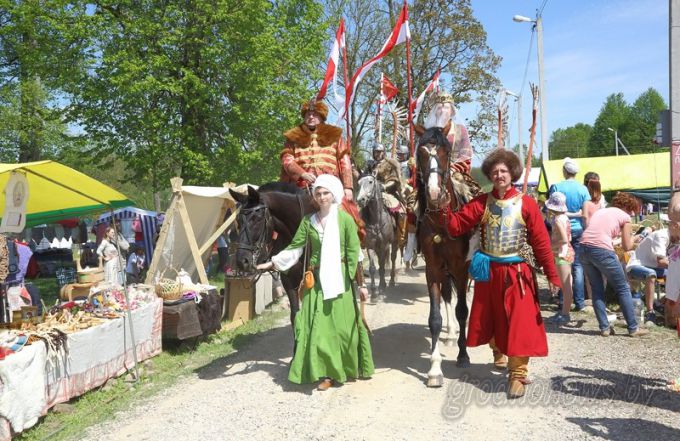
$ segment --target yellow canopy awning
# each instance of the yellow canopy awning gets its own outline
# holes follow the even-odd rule
[[[588,172],[597,172],[600,176],[601,188],[603,192],[622,190],[639,190],[663,187],[668,187],[670,183],[670,156],[668,152],[619,156],[615,156],[584,158],[574,158],[579,167],[579,172],[576,177],[577,182],[583,182],[583,176]],[[562,171],[563,159],[544,162],[541,171],[538,188],[538,193],[547,193],[551,185],[558,183],[564,179]]]
[[[80,216],[105,210],[134,205],[126,196],[110,187],[90,177],[71,168],[53,161],[40,161],[36,162],[13,164],[0,163],[0,209],[5,211],[5,196],[4,191],[12,171],[24,174],[28,181],[28,191],[29,195],[26,207],[26,227]]]

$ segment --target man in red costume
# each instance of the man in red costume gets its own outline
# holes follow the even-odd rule
[[[304,119],[303,123],[285,132],[284,136],[286,140],[280,157],[282,166],[281,175],[281,181],[292,183],[301,188],[310,188],[319,174],[330,174],[339,178],[343,185],[345,197],[341,206],[353,217],[359,229],[360,238],[363,239],[365,233],[359,213],[353,200],[353,178],[349,151],[342,137],[342,128],[325,123],[328,113],[328,108],[322,101],[313,99],[303,103],[301,107],[301,114]]]
[[[470,266],[470,273],[475,280],[473,300],[469,322],[467,345],[473,347],[489,343],[494,350],[494,359],[498,362],[498,355],[506,354],[509,358],[507,364],[509,375],[508,398],[517,398],[524,395],[527,378],[529,357],[548,356],[547,340],[538,299],[538,289],[532,270],[521,256],[526,242],[530,245],[538,262],[549,280],[551,291],[561,284],[554,264],[549,237],[538,207],[532,198],[517,191],[511,184],[520,177],[522,170],[519,159],[513,152],[500,148],[489,154],[482,164],[482,171],[493,183],[493,191],[478,196],[456,213],[448,213],[448,230],[454,236],[462,235],[480,224],[481,232],[481,249],[475,253]]]

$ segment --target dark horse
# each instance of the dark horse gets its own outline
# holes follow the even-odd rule
[[[450,314],[452,295],[452,286],[455,286],[457,298],[455,313],[459,326],[457,367],[469,367],[470,361],[466,348],[466,323],[468,315],[468,307],[466,301],[466,292],[468,277],[468,265],[466,261],[469,248],[470,234],[453,238],[449,235],[443,214],[450,208],[453,212],[458,208],[451,181],[450,161],[452,152],[452,147],[445,134],[450,130],[448,125],[444,129],[432,128],[425,130],[416,128],[420,135],[419,145],[416,154],[417,161],[418,223],[417,235],[419,247],[426,261],[426,279],[430,302],[429,326],[432,338],[431,349],[431,367],[428,373],[427,385],[431,387],[443,386],[443,375],[441,369],[442,358],[439,351],[438,342],[442,327],[440,304],[443,297],[447,314],[447,334],[451,333],[451,323]]]
[[[248,275],[256,275],[256,265],[267,261],[290,244],[304,215],[314,212],[311,195],[291,184],[276,182],[261,185],[258,190],[248,186],[248,194],[244,195],[230,190],[231,195],[240,205],[237,221],[239,227],[235,258],[235,266],[238,273]],[[290,303],[290,323],[294,325],[295,316],[299,310],[299,300],[296,291],[302,278],[303,270],[302,259],[289,270],[280,274],[281,281]]]
[[[360,213],[366,227],[366,233],[364,244],[366,250],[373,250],[377,256],[379,276],[379,290],[382,295],[387,286],[385,279],[385,266],[388,256],[391,258],[390,287],[395,286],[395,265],[398,248],[398,240],[396,229],[396,221],[385,206],[382,195],[382,187],[380,183],[374,176],[366,175],[358,180],[359,192],[357,198],[357,203],[360,208]],[[376,299],[375,278],[375,266],[369,254],[372,300]]]

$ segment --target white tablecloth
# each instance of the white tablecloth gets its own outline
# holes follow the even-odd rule
[[[97,326],[67,336],[67,353],[48,359],[44,343],[33,344],[10,356],[0,362],[0,440],[11,440],[10,426],[17,433],[33,426],[52,406],[69,400],[105,383],[109,379],[121,374],[128,368],[135,366],[127,317],[105,322]],[[131,312],[136,342],[138,361],[147,359],[161,352],[162,299],[158,299]]]

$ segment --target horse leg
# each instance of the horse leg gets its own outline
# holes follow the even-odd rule
[[[457,367],[466,368],[470,366],[470,358],[467,352],[466,337],[466,324],[468,316],[467,295],[467,283],[468,279],[467,274],[467,269],[464,271],[459,271],[459,273],[454,280],[457,298],[457,302],[455,311],[457,320],[459,325],[459,336],[457,341],[459,352],[457,359]]]
[[[447,347],[453,345],[452,333],[453,335],[452,322],[452,308],[451,304],[452,298],[452,285],[450,277],[447,277],[442,284],[442,298],[444,306],[444,310],[446,315],[446,333],[441,339]]]
[[[431,367],[427,374],[428,377],[427,382],[427,387],[439,387],[443,386],[443,374],[441,369],[442,357],[439,351],[439,337],[442,327],[442,319],[440,311],[441,294],[439,284],[440,283],[428,281],[428,287],[430,303],[430,312],[428,322],[432,340],[431,347],[431,355],[430,359]]]
[[[399,248],[397,241],[393,241],[390,246],[391,252],[391,264],[390,279],[389,286],[393,288],[396,284],[395,280],[396,272],[396,265],[397,255]]]
[[[379,289],[381,296],[386,291],[387,285],[385,279],[385,266],[387,258],[387,251],[386,246],[383,245],[378,253],[378,260],[379,284]]]
[[[378,296],[375,281],[375,277],[376,269],[375,265],[374,260],[371,256],[370,252],[367,248],[367,255],[369,262],[369,272],[371,280],[371,301],[376,301]]]

